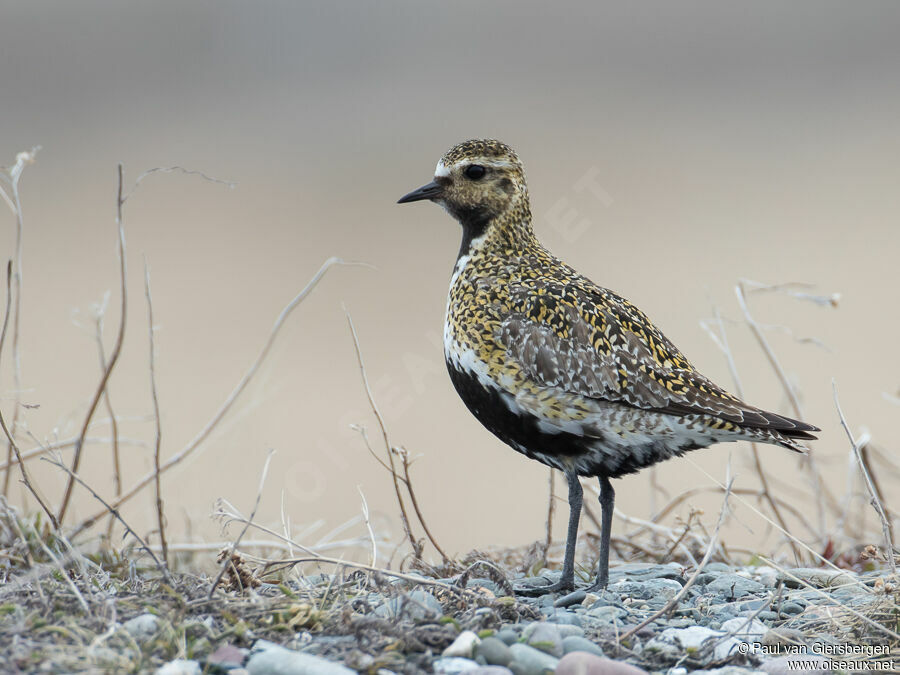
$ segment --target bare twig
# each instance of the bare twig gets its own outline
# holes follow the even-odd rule
[[[224,185],[230,189],[235,189],[236,183],[219,179],[208,175],[201,171],[194,170],[190,170],[180,166],[173,166],[171,167],[156,167],[145,171],[138,176],[131,188],[124,196],[122,200],[123,204],[133,195],[141,183],[149,176],[156,173],[180,173],[184,175],[196,175],[208,182]]]
[[[7,426],[2,414],[0,414],[0,425],[7,439],[10,448],[14,454],[19,465],[22,476],[23,482],[49,517],[54,528],[58,530],[58,523],[52,512],[31,481],[26,470],[20,451],[11,431]],[[7,263],[6,286],[6,305],[2,327],[0,331],[0,355],[1,357],[6,338],[10,316],[10,309],[12,301],[12,260]],[[9,461],[7,467],[7,477],[9,474]]]
[[[43,457],[40,459],[54,465],[66,472],[74,481],[83,487],[98,501],[104,506],[106,512],[111,513],[123,526],[128,534],[135,538],[138,543],[139,547],[149,555],[160,572],[167,581],[171,583],[171,578],[168,571],[155,555],[152,550],[146,543],[127,523],[116,508],[105,501],[94,489],[78,476],[59,459]]]
[[[356,331],[349,311],[345,311],[353,340],[360,371],[368,401],[381,430],[390,468],[394,488],[400,511],[402,526],[413,550],[414,558],[420,561],[422,552],[422,546],[412,533],[405,505],[400,487],[401,480],[394,461],[394,451],[389,438],[385,423],[372,393],[369,383]]]
[[[118,166],[118,184],[116,206],[116,221],[118,232],[118,250],[120,266],[121,298],[120,321],[116,340],[108,362],[92,400],[90,404],[79,434],[72,463],[72,467],[58,513],[57,520],[62,525],[70,501],[81,459],[84,442],[90,423],[120,355],[124,339],[127,315],[127,274],[125,244],[124,225],[122,216],[124,172],[121,162]]]
[[[21,457],[25,461],[52,451],[74,447],[78,438],[69,438],[40,445],[28,449],[21,452]],[[119,437],[119,444],[137,447],[147,447],[145,440],[126,437]],[[90,444],[112,443],[112,437],[86,437],[85,444]],[[0,470],[17,465],[19,462],[17,458],[13,457],[10,463],[0,463]]]
[[[547,558],[550,547],[552,543],[552,525],[555,508],[555,477],[554,470],[551,466],[549,470],[548,487],[548,500],[547,515],[545,531],[545,540],[543,544],[543,565],[547,565]]]
[[[12,284],[14,288],[14,307],[12,311],[12,320],[13,324],[12,337],[13,374],[15,397],[9,437],[14,439],[18,428],[22,388],[21,365],[21,356],[19,346],[21,307],[23,240],[24,223],[22,207],[19,192],[19,181],[26,165],[33,163],[40,146],[34,146],[31,150],[18,153],[15,163],[0,175],[8,187],[0,186],[0,194],[15,216],[16,222],[16,236],[14,254],[12,262],[13,267]],[[7,497],[10,475],[8,467],[4,476],[3,495]],[[7,447],[7,467],[10,463],[13,455],[13,446],[11,441]]]
[[[674,596],[659,610],[648,617],[643,621],[617,638],[618,643],[624,641],[655,620],[664,615],[677,606],[680,601],[694,583],[707,564],[710,558],[718,540],[719,531],[726,515],[728,502],[734,478],[729,478],[725,490],[722,507],[714,530],[702,559],[694,572],[678,593]]]
[[[768,479],[761,462],[758,446],[755,442],[749,442],[755,469],[760,482],[762,495],[782,529],[787,530],[787,524],[770,489]],[[731,350],[728,343],[727,334],[718,309],[716,306],[714,312],[718,323],[719,333],[717,342],[725,356],[735,385],[736,393],[739,398],[744,398],[743,388]],[[764,344],[764,350],[768,346],[755,324],[743,300],[742,290],[738,290],[738,296],[747,321],[758,334],[759,338]],[[793,542],[789,540],[794,559],[799,565],[800,555],[799,550]]]
[[[119,447],[119,440],[118,421],[111,403],[109,387],[103,389],[103,402],[110,419],[112,444],[112,456],[113,460],[115,495],[120,496],[122,489],[121,466]],[[109,296],[106,294],[104,300],[100,305],[95,317],[95,332],[101,372],[105,372],[107,365],[105,351],[103,343],[103,322]],[[115,520],[111,517],[110,522],[110,530]]]
[[[411,464],[408,451],[402,446],[398,449],[400,455],[404,473],[403,478],[403,482],[406,487],[409,494],[413,509],[427,537],[441,557],[443,562],[448,563],[450,559],[438,544],[435,538],[432,534],[425,520],[419,505],[410,475],[410,468]]]
[[[887,557],[893,574],[897,573],[896,561],[894,554],[892,530],[891,524],[886,515],[885,510],[876,490],[867,465],[860,451],[860,445],[854,437],[848,426],[840,405],[835,380],[832,381],[834,401],[840,420],[841,425],[845,431],[850,442],[870,498],[870,503],[881,521]]]
[[[746,300],[745,285],[748,281],[742,279],[735,288],[736,296],[747,323],[779,380],[790,402],[794,414],[798,420],[804,420],[804,415],[796,392],[759,325],[751,314]],[[811,452],[804,456],[803,460],[810,472],[812,493],[817,496],[816,502],[820,536],[824,536],[826,529],[824,499],[828,499],[833,503],[834,499],[823,479],[817,463]],[[758,288],[766,288],[762,285],[757,284]],[[836,299],[832,306],[837,306]]]
[[[357,486],[362,502],[362,510],[366,527],[371,541],[372,551],[371,566],[374,567],[377,565],[377,545],[375,535],[371,525],[368,505],[364,494],[362,490],[361,486]]]
[[[233,557],[242,538],[249,528],[256,514],[261,498],[271,459],[275,451],[270,449],[267,454],[261,474],[259,485],[254,504],[249,517],[247,521],[232,544],[229,551],[224,557],[224,561],[220,570],[209,591],[208,598],[212,598],[215,590],[221,581],[233,559]]]
[[[184,448],[164,462],[159,469],[159,473],[163,473],[180,463],[194,452],[210,435],[225,416],[257,372],[268,354],[280,330],[287,318],[317,285],[328,270],[335,265],[356,265],[365,266],[364,263],[347,262],[333,257],[327,260],[307,284],[283,309],[277,318],[258,356],[212,418]],[[130,499],[147,485],[154,481],[157,473],[155,469],[139,480],[119,498],[114,501],[112,505],[117,508]],[[93,525],[106,511],[101,511],[79,524],[70,536],[74,536]]]
[[[156,381],[155,350],[155,330],[150,280],[150,269],[145,258],[145,294],[147,302],[149,330],[149,367],[155,431],[154,452],[154,475],[156,510],[163,562],[168,567],[169,562],[165,520],[160,477],[161,423],[159,402]]]

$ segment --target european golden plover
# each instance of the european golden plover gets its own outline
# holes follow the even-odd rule
[[[444,207],[462,226],[462,242],[451,280],[443,335],[445,359],[453,385],[469,410],[486,428],[517,451],[563,472],[568,482],[569,517],[563,570],[557,583],[538,588],[539,593],[574,589],[574,551],[583,498],[579,476],[599,478],[602,524],[599,572],[592,589],[606,587],[614,491],[609,480],[717,442],[745,440],[774,444],[801,452],[806,449],[797,440],[813,439],[814,426],[748,405],[704,377],[640,310],[620,296],[594,283],[554,256],[535,237],[523,166],[514,150],[497,140],[469,140],[450,149],[438,162],[433,181],[402,197],[398,203],[430,200]]]

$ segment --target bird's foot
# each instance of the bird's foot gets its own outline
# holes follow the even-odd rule
[[[554,593],[574,591],[574,580],[570,579],[569,580],[561,579],[561,580],[551,584],[540,586],[531,586],[514,588],[515,594],[526,597],[537,597]]]
[[[583,590],[587,592],[594,592],[606,590],[608,586],[608,579],[597,579],[594,583],[589,586],[585,587]]]

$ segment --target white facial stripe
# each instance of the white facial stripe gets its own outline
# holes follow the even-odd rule
[[[454,169],[461,165],[467,166],[474,163],[488,168],[505,169],[515,168],[513,164],[504,160],[495,160],[485,159],[473,161],[471,160],[466,160],[458,162],[449,167],[445,166],[442,161],[439,161],[435,170],[435,178],[442,177],[449,177],[451,173],[451,168]]]
[[[445,167],[442,161],[438,161],[435,170],[435,175],[434,173],[435,178],[442,177],[449,177],[450,173],[449,168]]]

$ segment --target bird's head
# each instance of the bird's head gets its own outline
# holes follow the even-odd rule
[[[446,152],[437,163],[434,180],[402,197],[398,203],[429,200],[441,205],[468,230],[476,236],[487,228],[491,221],[502,220],[504,215],[516,212],[528,213],[528,198],[523,167],[517,155],[510,147],[499,141],[474,139],[458,144]]]

